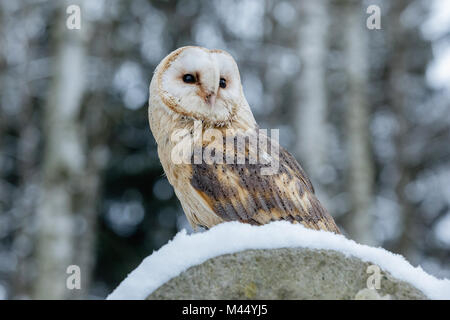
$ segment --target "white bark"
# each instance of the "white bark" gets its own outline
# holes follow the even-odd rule
[[[347,150],[349,163],[348,172],[348,187],[351,203],[351,208],[346,225],[350,237],[358,242],[366,244],[375,244],[372,227],[373,219],[371,210],[373,198],[373,165],[370,147],[369,116],[369,107],[366,93],[367,89],[367,82],[368,62],[366,36],[364,32],[363,10],[359,2],[349,1],[346,8],[346,18],[347,22],[346,29],[346,66],[349,88],[346,115]]]
[[[66,268],[72,264],[77,264],[78,255],[84,254],[75,250],[77,245],[77,234],[80,230],[83,212],[79,209],[82,205],[76,202],[83,201],[83,193],[94,192],[96,181],[92,182],[92,177],[86,176],[87,158],[87,144],[85,132],[80,120],[80,111],[85,88],[84,88],[86,57],[86,45],[88,29],[83,21],[81,30],[70,30],[66,28],[66,4],[61,7],[55,40],[57,51],[53,66],[53,78],[44,112],[44,139],[45,143],[41,192],[37,210],[38,235],[36,253],[36,257],[38,272],[37,279],[33,292],[33,298],[42,299],[62,299],[74,297],[78,292],[66,289]],[[82,278],[87,270],[81,269]],[[69,4],[77,4],[76,0]]]
[[[299,26],[298,53],[301,59],[301,72],[298,91],[298,99],[294,126],[297,131],[296,153],[302,158],[304,167],[313,181],[319,180],[320,173],[324,166],[326,157],[327,144],[326,127],[325,127],[327,112],[327,93],[325,79],[326,57],[328,49],[327,29],[329,24],[327,11],[328,1],[301,1],[299,8],[301,13],[300,18],[301,25]],[[321,187],[316,183],[316,188]]]
[[[390,10],[389,21],[393,31],[389,34],[389,40],[392,53],[389,60],[389,103],[395,115],[397,124],[397,131],[394,137],[396,149],[395,165],[398,172],[398,180],[396,181],[395,190],[399,207],[398,211],[401,221],[399,235],[394,246],[394,250],[404,255],[411,260],[417,258],[417,249],[415,245],[415,239],[420,238],[417,229],[414,205],[406,195],[405,189],[412,179],[412,172],[406,161],[407,157],[406,152],[411,123],[408,121],[407,108],[408,93],[404,87],[404,79],[406,79],[408,74],[407,55],[409,39],[407,29],[400,21],[400,17],[409,4],[407,0],[395,1],[395,3]]]

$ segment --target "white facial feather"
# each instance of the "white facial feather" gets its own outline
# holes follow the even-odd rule
[[[243,115],[248,116],[251,112],[242,91],[238,67],[231,55],[219,50],[210,50],[199,47],[184,47],[174,51],[165,58],[157,68],[150,89],[151,100],[157,94],[162,103],[173,112],[214,125],[223,125],[235,117],[237,112],[244,109]],[[183,82],[183,76],[189,74],[196,78],[196,83],[187,83]],[[222,88],[219,84],[221,78],[225,79],[226,87]]]

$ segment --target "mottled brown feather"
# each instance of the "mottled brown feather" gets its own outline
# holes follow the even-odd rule
[[[298,162],[283,148],[279,146],[279,169],[274,175],[261,175],[262,164],[250,164],[248,160],[248,153],[249,145],[246,143],[246,164],[227,164],[224,155],[223,164],[192,164],[192,174],[190,183],[208,207],[219,217],[225,221],[238,221],[258,225],[277,220],[284,220],[301,223],[309,228],[325,230],[340,233],[333,219],[315,196],[313,186]],[[270,150],[270,143],[275,143],[269,139],[268,150]]]

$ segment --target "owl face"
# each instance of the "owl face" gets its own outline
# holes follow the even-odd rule
[[[156,71],[157,91],[163,103],[174,112],[192,118],[215,124],[225,123],[233,118],[241,104],[246,104],[242,89],[238,68],[234,60],[228,53],[218,50],[210,50],[199,47],[183,47],[172,52],[161,62]]]

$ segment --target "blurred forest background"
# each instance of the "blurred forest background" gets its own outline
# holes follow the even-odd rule
[[[280,143],[295,155],[312,179],[320,198],[347,236],[360,242],[377,246],[405,255],[410,262],[439,277],[450,277],[450,0],[297,1],[251,0],[210,1],[86,0],[61,1],[27,0],[18,1],[0,0],[0,299],[52,299],[103,298],[147,256],[170,240],[178,230],[189,227],[177,199],[163,174],[147,119],[148,86],[154,69],[162,58],[177,47],[191,44],[228,50],[238,61],[246,97],[261,128],[280,128]],[[81,266],[82,290],[66,290],[66,267],[73,264]],[[66,7],[77,3],[81,8],[81,30],[66,29]],[[369,30],[366,25],[368,5],[378,5],[381,9],[381,30]]]

